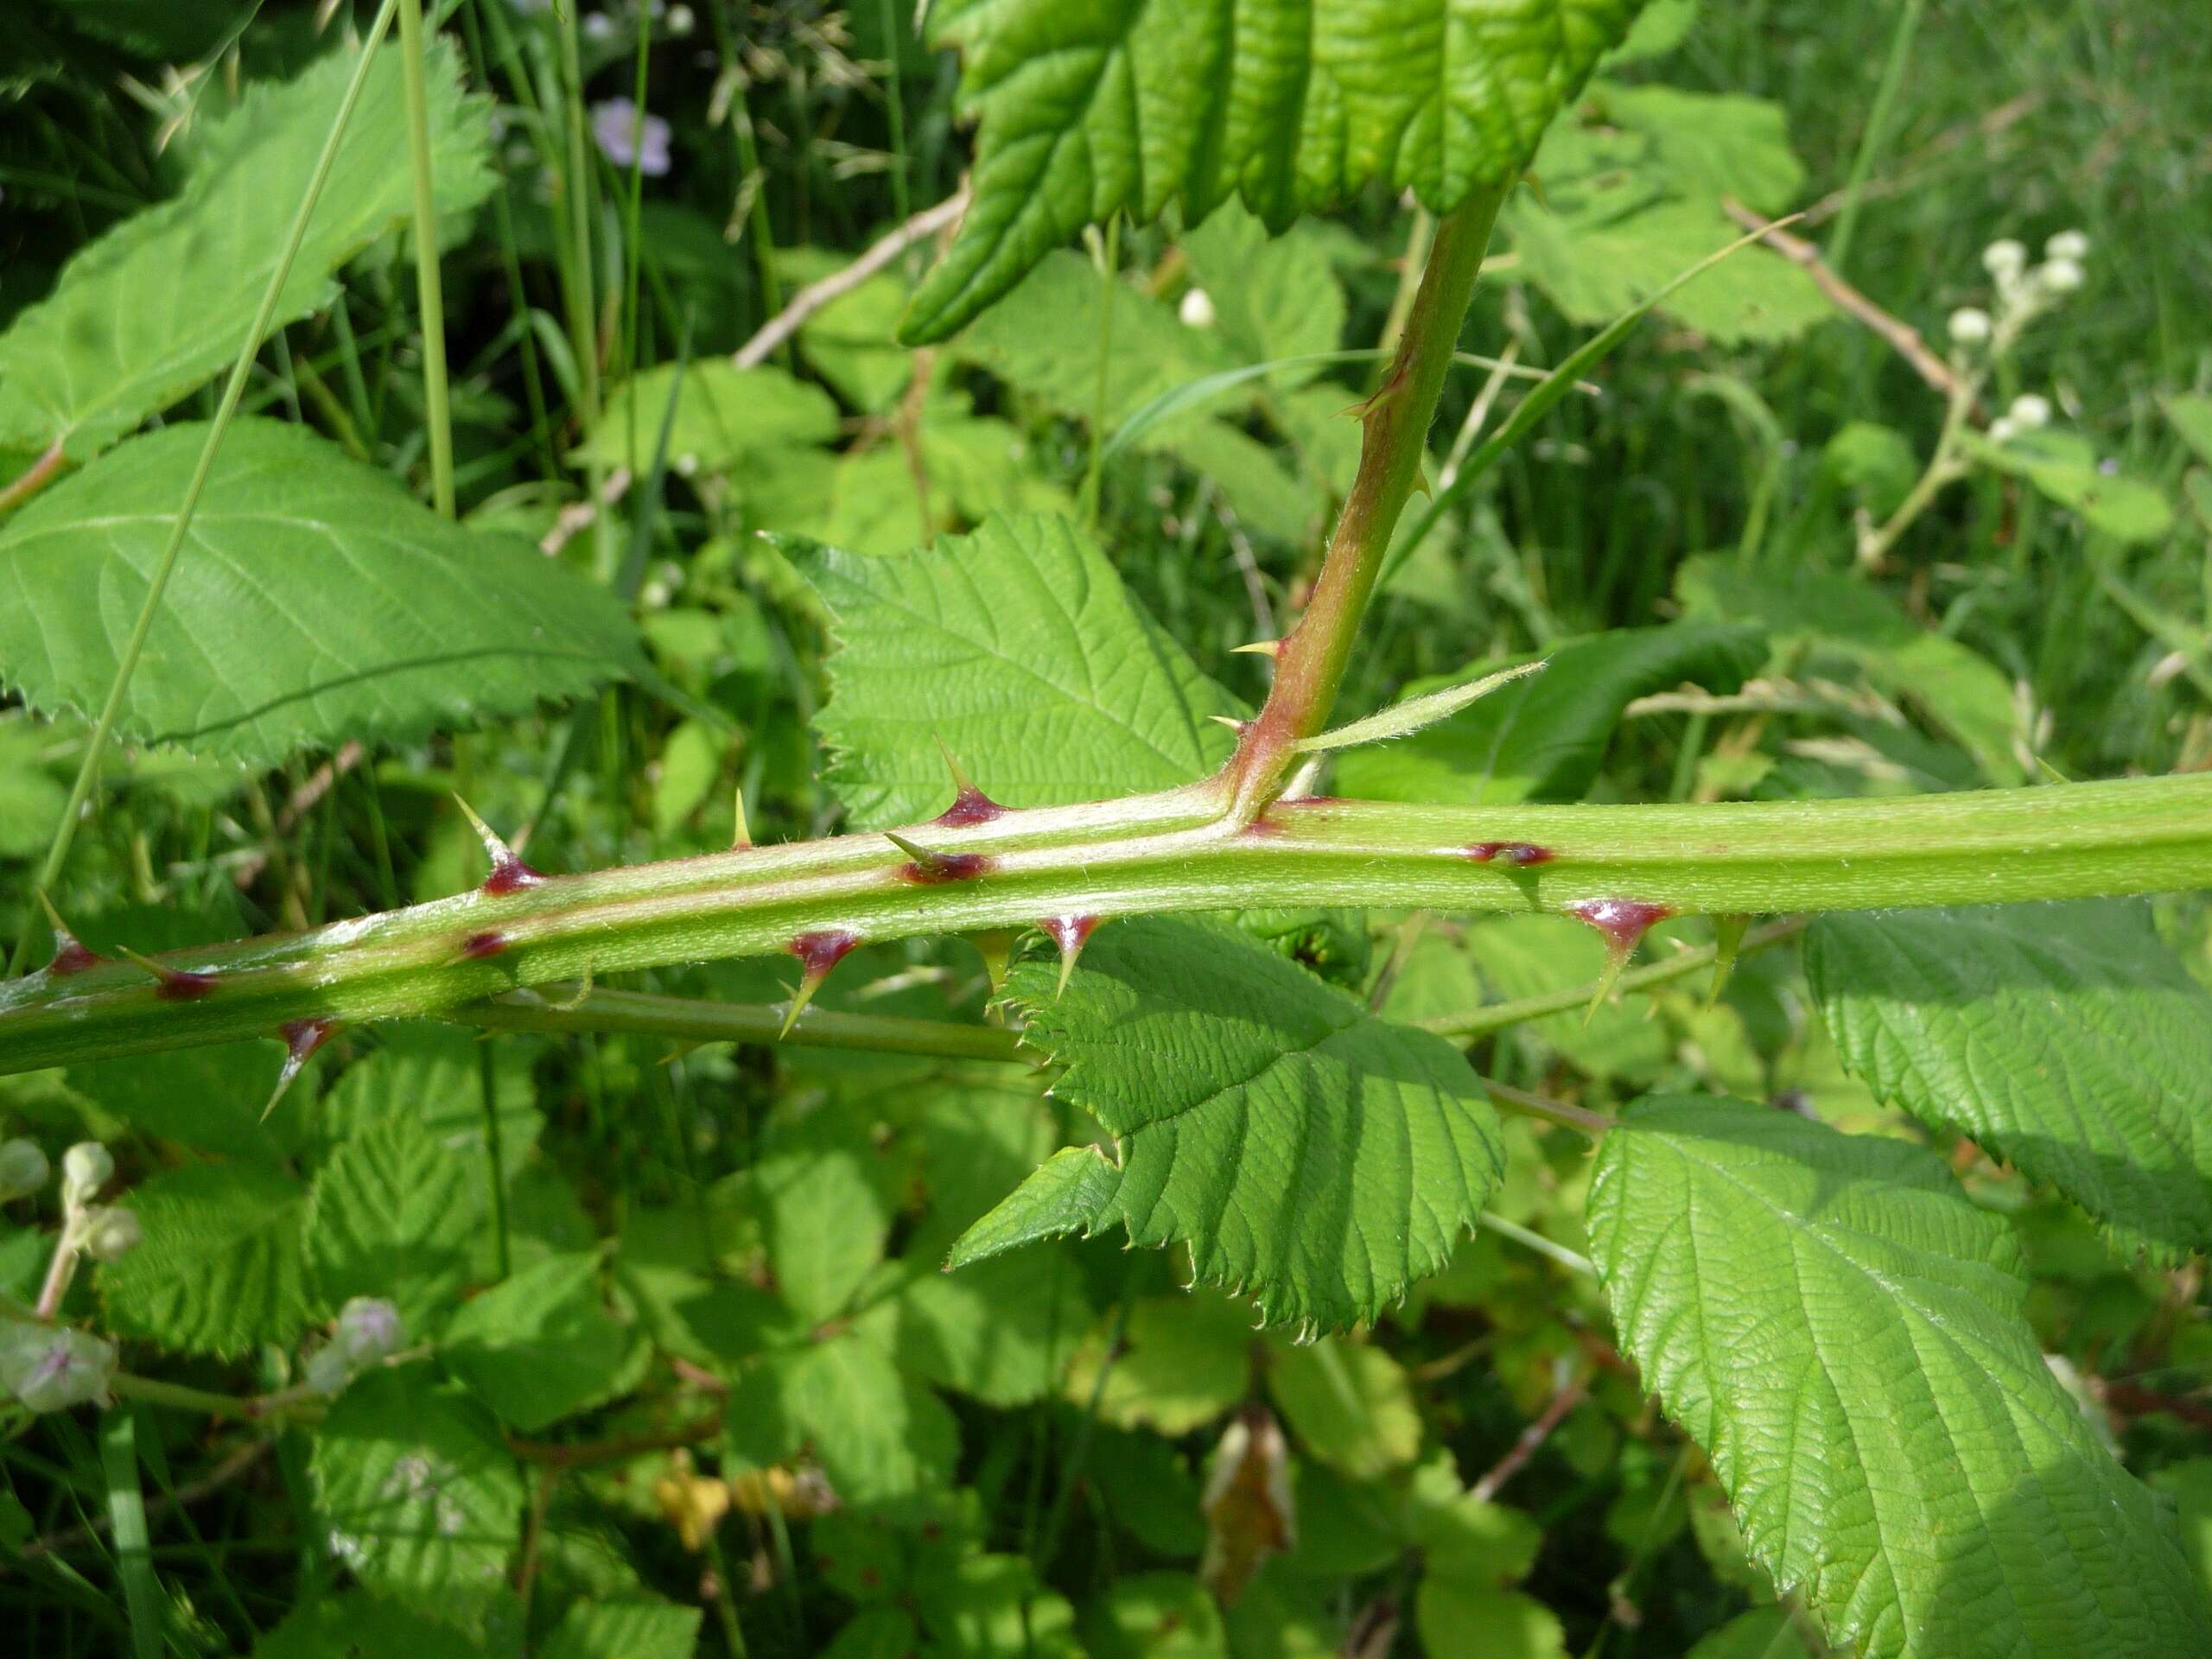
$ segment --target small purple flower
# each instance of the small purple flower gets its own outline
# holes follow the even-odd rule
[[[628,98],[618,98],[594,105],[591,110],[594,135],[603,154],[616,167],[626,169],[635,164],[646,176],[664,176],[671,169],[671,125],[665,119],[648,113],[640,119],[635,104]]]

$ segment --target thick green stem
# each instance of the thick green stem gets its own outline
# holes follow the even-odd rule
[[[1427,439],[1497,213],[1510,184],[1481,191],[1439,222],[1419,289],[1382,385],[1364,409],[1361,461],[1313,594],[1298,626],[1281,645],[1273,690],[1228,766],[1233,815],[1240,823],[1254,820],[1279,791],[1297,760],[1297,743],[1320,732],[1333,704],[1363,615],[1406,503],[1421,478]]]
[[[162,978],[127,963],[61,963],[0,987],[0,1072],[274,1033],[291,1022],[437,1015],[524,987],[721,957],[803,951],[832,961],[842,944],[1019,926],[1066,915],[1100,917],[1288,904],[1578,912],[1595,901],[1629,900],[1673,913],[1736,914],[2056,899],[2212,886],[2212,773],[1891,799],[1663,805],[1466,808],[1323,800],[1281,802],[1249,825],[1227,814],[1217,782],[1121,801],[1014,812],[961,829],[925,823],[901,833],[938,860],[927,869],[882,835],[860,835],[521,882],[296,933],[171,953],[157,963]]]

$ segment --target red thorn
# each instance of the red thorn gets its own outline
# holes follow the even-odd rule
[[[899,869],[899,879],[916,885],[933,885],[974,879],[988,872],[991,861],[986,855],[938,852],[921,846],[909,839],[892,832],[885,832],[887,839],[910,855],[910,861]]]
[[[790,1004],[779,1037],[787,1035],[831,970],[862,941],[857,934],[845,930],[823,930],[799,933],[785,947],[802,963],[802,978]]]
[[[941,827],[961,827],[992,821],[1002,816],[1006,810],[971,784],[960,788],[952,804],[931,822]]]
[[[1551,862],[1557,855],[1554,849],[1534,843],[1518,842],[1484,842],[1472,844],[1465,849],[1465,855],[1471,862],[1486,863],[1501,857],[1514,865],[1525,868]]]
[[[118,947],[124,957],[155,976],[157,982],[155,993],[159,1000],[173,1001],[193,1001],[206,997],[217,988],[217,978],[213,975],[175,969],[126,947]]]
[[[1666,906],[1622,899],[1603,899],[1581,901],[1569,906],[1570,912],[1605,936],[1610,950],[1617,960],[1626,958],[1650,927],[1673,916],[1673,911]]]
[[[460,953],[464,958],[480,959],[498,955],[506,949],[509,942],[505,935],[495,931],[474,933],[462,942]]]
[[[335,1020],[327,1017],[315,1017],[287,1022],[280,1026],[277,1035],[286,1044],[287,1054],[273,1091],[262,1114],[264,1120],[284,1095],[305,1065],[337,1029]]]
[[[534,887],[546,880],[543,874],[518,858],[512,857],[494,864],[482,887],[482,891],[489,895],[499,896]]]
[[[1060,969],[1056,996],[1064,993],[1077,962],[1089,938],[1100,924],[1101,918],[1087,915],[1066,915],[1043,918],[1038,925],[1054,941],[1060,955]]]
[[[54,976],[65,976],[86,970],[97,965],[102,959],[66,931],[58,931],[54,937],[54,953],[47,970]]]

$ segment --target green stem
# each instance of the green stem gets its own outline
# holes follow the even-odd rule
[[[424,389],[434,507],[440,516],[454,517],[454,465],[436,214],[429,139],[421,0],[398,0],[412,190],[417,292],[423,353]]]
[[[785,1009],[777,1005],[732,1005],[654,994],[596,989],[577,995],[575,988],[556,985],[455,1008],[448,1017],[457,1022],[493,1030],[526,1030],[553,1033],[616,1032],[656,1037],[690,1046],[725,1043],[811,1046],[929,1056],[950,1059],[1026,1064],[1016,1034],[1001,1027],[900,1017],[853,1014],[809,1007],[786,1035],[782,1034]]]
[[[1904,0],[1861,141],[1845,187],[1841,213],[1828,246],[1827,264],[1840,274],[1847,260],[1860,210],[1864,188],[1887,137],[1890,121],[1923,10],[1924,0]]]
[[[1510,1026],[1562,1013],[1579,1012],[1589,1007],[1603,982],[1593,982],[1550,993],[1492,1004],[1461,1013],[1417,1021],[1423,1028],[1448,1038],[1470,1041]],[[1681,951],[1665,961],[1620,975],[1612,988],[1621,994],[1649,989],[1692,975],[1719,960],[1720,948],[1716,943]],[[1806,925],[1803,919],[1795,918],[1766,925],[1745,935],[1737,951],[1738,960],[1798,936]]]
[[[1220,780],[1127,800],[1018,811],[963,828],[918,824],[901,833],[935,853],[962,855],[955,872],[920,876],[907,853],[880,835],[857,835],[546,879],[497,894],[480,891],[302,932],[172,952],[159,966],[199,977],[156,979],[131,963],[112,963],[0,983],[0,1073],[270,1033],[290,1020],[434,1016],[524,987],[723,957],[784,953],[822,933],[874,941],[1019,926],[1063,915],[1117,916],[1283,904],[1567,912],[1596,900],[1630,899],[1672,912],[1729,915],[2112,895],[2212,885],[2212,773],[1900,798],[1618,806],[1446,807],[1320,799],[1282,803],[1248,826],[1229,811]],[[1519,864],[1500,845],[1541,853]]]
[[[270,329],[276,308],[379,47],[391,22],[398,0],[385,0],[360,49],[357,63],[226,385],[184,496],[124,646],[35,884],[41,892],[53,888],[66,863],[80,816],[90,796],[124,701],[226,429],[235,416],[256,356]],[[30,934],[27,932],[18,941],[10,966],[19,972],[27,958]]]
[[[1260,713],[1246,729],[1226,772],[1232,788],[1232,814],[1240,823],[1254,820],[1281,788],[1297,760],[1297,743],[1321,731],[1334,702],[1363,615],[1405,505],[1421,476],[1427,438],[1495,221],[1510,183],[1479,191],[1438,224],[1425,270],[1388,373],[1363,414],[1363,437],[1359,466],[1315,587],[1299,625],[1281,644],[1273,689]]]

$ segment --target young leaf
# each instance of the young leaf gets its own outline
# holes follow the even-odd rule
[[[2020,1653],[2107,1653],[2171,1659],[2200,1652],[2208,1614],[2166,1513],[2111,1457],[2049,1369],[2022,1310],[2026,1291],[2010,1229],[1969,1203],[1934,1155],[1893,1140],[1847,1136],[1796,1116],[1716,1098],[1649,1097],[1600,1146],[1589,1203],[1591,1246],[1621,1340],[1667,1409],[1710,1454],[1754,1556],[1866,1659],[2007,1659]]]
[[[829,779],[860,829],[915,823],[943,809],[951,798],[940,740],[990,797],[1009,806],[1058,804],[1171,786],[1198,779],[1228,754],[1232,740],[1206,717],[1239,709],[1135,602],[1105,558],[1065,519],[993,517],[978,531],[899,557],[870,557],[826,548],[793,549],[794,556],[830,609],[840,648],[830,662],[831,696],[816,722],[834,758]]]
[[[99,1287],[107,1318],[118,1334],[144,1338],[174,1351],[232,1357],[265,1342],[289,1343],[298,1337],[314,1313],[302,1236],[308,1196],[300,1184],[275,1166],[238,1161],[193,1164],[152,1177],[130,1189],[126,1203],[143,1225],[143,1243],[121,1260],[99,1268]]]
[[[316,1175],[308,1245],[318,1289],[333,1307],[358,1294],[393,1300],[410,1333],[427,1334],[448,1316],[466,1273],[468,1244],[482,1211],[481,1188],[467,1162],[455,1157],[416,1116],[397,1116],[366,1124],[340,1146]]]
[[[1335,1327],[1371,1316],[1445,1261],[1454,1241],[1474,1220],[1503,1165],[1496,1117],[1464,1058],[1440,1039],[1376,1020],[1354,999],[1271,951],[1220,925],[1156,918],[1112,923],[1090,943],[1065,994],[1058,995],[1057,964],[1031,961],[1014,971],[1008,995],[1027,1016],[1027,1039],[1066,1071],[1054,1093],[1091,1112],[1119,1141],[1120,1165],[1062,1194],[1090,1202],[1065,1211],[1058,1230],[1095,1230],[1120,1221],[1137,1244],[1188,1243],[1198,1277],[1252,1295],[1267,1319]]]
[[[255,314],[357,60],[340,50],[326,55],[289,85],[251,89],[242,107],[209,136],[180,195],[125,220],[77,254],[45,301],[21,311],[0,341],[0,445],[40,449],[61,440],[71,459],[84,462],[198,385],[236,357],[245,320]],[[279,327],[327,306],[337,296],[332,274],[373,238],[407,221],[411,200],[400,48],[385,48],[363,89],[274,315]],[[442,213],[465,213],[490,193],[489,109],[464,96],[457,54],[442,39],[426,53],[431,171]]]
[[[582,694],[639,665],[633,626],[613,597],[518,541],[467,531],[418,505],[387,474],[356,462],[302,428],[241,419],[226,439],[123,707],[120,731],[132,740],[176,744],[251,765],[268,765],[302,747],[405,739]],[[99,707],[205,436],[202,427],[182,423],[134,440],[35,499],[0,532],[0,679],[47,713]]]
[[[429,1365],[416,1364],[396,1370],[375,1370],[356,1379],[335,1402],[314,1440],[311,1468],[327,1530],[321,1544],[364,1586],[457,1622],[480,1616],[504,1596],[507,1560],[518,1543],[525,1494],[516,1461],[488,1415],[459,1392],[434,1386]]]
[[[1579,799],[1594,779],[1623,711],[1635,698],[1689,681],[1717,692],[1734,691],[1765,659],[1766,640],[1755,627],[1703,622],[1614,631],[1571,641],[1549,652],[1543,672],[1509,683],[1399,744],[1342,755],[1337,762],[1338,788],[1361,798],[1478,804]],[[1463,687],[1422,683],[1402,709]],[[1454,679],[1481,683],[1484,671],[1477,668]]]
[[[1058,0],[949,0],[932,12],[932,40],[965,50],[963,94],[980,120],[972,205],[952,249],[925,280],[906,321],[906,338],[920,344],[951,334],[1083,226],[1122,210],[1149,219],[1177,199],[1193,224],[1234,193],[1276,229],[1299,211],[1338,200],[1374,180],[1414,194],[1431,212],[1450,212],[1477,188],[1502,186],[1528,162],[1546,124],[1625,30],[1639,0],[1534,0],[1510,8],[1444,8],[1420,0],[1122,0],[1104,8],[1071,8]]]
[[[600,1257],[587,1250],[551,1256],[463,1304],[446,1327],[440,1349],[449,1367],[505,1425],[524,1434],[542,1431],[558,1420],[604,1400],[630,1362],[633,1334],[607,1313],[599,1290]]]
[[[2101,1220],[2121,1243],[2171,1261],[2212,1245],[2212,1000],[2159,939],[2145,905],[2117,901],[1822,917],[1808,933],[1804,957],[1811,987],[1844,1064],[1885,1101],[1975,1140],[2034,1179],[2052,1185]]]

